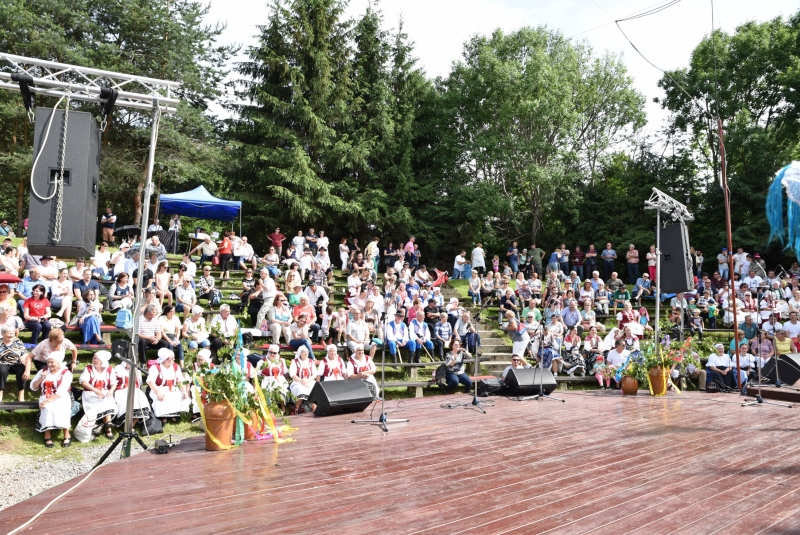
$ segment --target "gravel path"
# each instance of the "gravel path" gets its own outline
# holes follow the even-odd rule
[[[0,495],[0,510],[29,498],[39,493],[90,471],[94,465],[110,446],[110,442],[105,442],[92,447],[80,449],[82,460],[64,459],[52,461],[44,460],[37,460],[26,456],[7,454],[0,454],[0,488],[6,489]],[[109,457],[104,464],[119,460],[120,446]],[[137,454],[143,451],[139,445],[134,443],[132,449],[132,454]]]

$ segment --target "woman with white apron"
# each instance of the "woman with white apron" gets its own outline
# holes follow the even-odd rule
[[[273,344],[269,346],[267,353],[267,358],[262,360],[259,364],[259,373],[262,375],[261,388],[269,392],[278,391],[285,402],[289,389],[289,384],[285,376],[288,372],[285,362],[279,355],[279,345]]]
[[[127,410],[128,392],[130,373],[130,368],[128,362],[122,362],[114,368],[117,379],[117,386],[113,396],[117,406],[117,410],[115,418],[115,425],[118,427],[124,423],[125,417]],[[149,418],[151,412],[151,408],[146,395],[141,389],[143,383],[141,371],[137,369],[135,372],[134,410],[132,416],[134,426],[141,419],[145,419]]]
[[[301,346],[297,349],[295,357],[290,366],[289,373],[292,380],[290,387],[291,393],[296,397],[302,399],[307,399],[316,381],[317,373],[317,369],[315,361],[309,358],[309,349],[305,346]]]
[[[347,365],[347,379],[361,379],[366,385],[372,393],[373,399],[377,399],[379,392],[378,386],[374,375],[376,370],[376,366],[370,357],[366,354],[362,345],[357,345],[354,353],[351,357]]]
[[[173,351],[162,347],[158,352],[158,357],[155,364],[151,366],[148,371],[147,383],[151,390],[150,395],[153,411],[156,417],[161,419],[162,423],[166,423],[166,419],[170,418],[172,422],[177,422],[181,412],[188,412],[190,407],[190,400],[181,370],[175,360]]]
[[[117,384],[116,374],[109,363],[112,354],[108,351],[99,351],[94,354],[91,365],[86,367],[80,377],[79,381],[84,390],[81,400],[85,415],[83,419],[84,423],[90,423],[102,420],[104,433],[107,438],[113,439],[110,421],[117,411],[117,406],[114,395]]]
[[[62,447],[69,447],[71,443],[70,433],[71,421],[72,398],[70,392],[73,375],[63,363],[65,355],[61,351],[49,353],[46,360],[47,366],[38,372],[31,383],[31,390],[41,392],[39,403],[40,414],[35,431],[44,432],[44,443],[47,448],[52,448],[51,431],[55,429],[63,429],[63,436]]]

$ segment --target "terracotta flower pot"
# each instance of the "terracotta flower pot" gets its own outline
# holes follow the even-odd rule
[[[210,438],[209,434],[213,435],[222,446],[230,446],[235,423],[235,413],[229,402],[224,402],[211,402],[205,405],[204,410],[206,425],[206,450],[211,451],[218,451],[223,449]]]
[[[252,430],[259,431],[261,427],[261,420],[255,412],[250,415],[251,421],[251,425],[244,424],[244,439],[247,441],[252,441],[256,439],[255,432]]]
[[[638,391],[638,381],[634,377],[628,376],[623,376],[620,388],[623,395],[637,395]]]
[[[648,372],[652,389],[652,395],[657,396],[665,395],[668,382],[663,369],[659,367],[649,369]]]

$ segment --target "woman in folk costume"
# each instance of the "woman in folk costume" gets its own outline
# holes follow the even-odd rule
[[[150,395],[154,414],[165,423],[167,418],[171,418],[172,422],[177,422],[180,413],[189,411],[190,400],[182,372],[175,360],[173,351],[162,347],[158,352],[158,357],[155,364],[149,367],[147,381],[151,389]]]
[[[259,368],[262,379],[261,386],[264,390],[271,391],[275,390],[279,391],[285,400],[289,391],[289,385],[286,376],[289,372],[284,361],[279,354],[279,345],[273,344],[269,346],[267,353],[267,358],[263,360],[259,363]]]
[[[122,362],[114,368],[117,380],[116,390],[114,392],[114,399],[117,406],[117,410],[115,418],[115,425],[118,427],[124,423],[127,408],[130,373],[130,365],[126,362]],[[142,418],[147,419],[151,412],[151,407],[146,395],[141,389],[143,382],[142,374],[140,370],[136,369],[135,374],[134,410],[132,415],[133,426]]]
[[[117,411],[117,406],[114,395],[117,384],[117,378],[113,368],[108,364],[112,354],[108,351],[99,351],[94,354],[91,365],[86,367],[80,377],[79,381],[84,390],[81,400],[86,420],[90,423],[102,420],[104,433],[107,438],[113,438],[110,421]]]
[[[52,352],[47,356],[46,367],[38,372],[31,383],[31,390],[41,392],[39,400],[40,413],[36,430],[44,433],[44,442],[46,447],[52,448],[51,430],[56,429],[63,429],[63,436],[62,447],[67,447],[71,444],[70,431],[70,424],[72,404],[72,399],[70,392],[73,375],[63,363],[65,356],[63,352]]]
[[[348,378],[347,367],[344,361],[339,357],[337,347],[331,344],[327,346],[327,352],[326,356],[320,363],[318,367],[318,376],[321,381],[343,380]]]
[[[309,358],[309,349],[305,346],[301,346],[297,349],[295,357],[290,366],[289,373],[293,381],[290,386],[291,393],[296,397],[302,399],[307,399],[310,394],[315,382],[318,374],[316,364],[314,360]]]
[[[196,359],[193,365],[194,372],[197,373],[203,368],[213,369],[216,367],[212,360],[211,350],[207,348],[203,348],[198,351],[196,355]],[[197,391],[199,391],[202,402],[205,406],[206,401],[205,396],[201,389],[196,391],[193,387],[190,392],[192,400],[192,414],[199,415],[199,404],[201,401],[196,398]]]
[[[363,346],[357,345],[354,353],[351,357],[347,365],[347,379],[358,379],[363,380],[371,392],[374,399],[378,399],[378,386],[374,376],[376,370],[376,366],[370,357],[365,354]]]

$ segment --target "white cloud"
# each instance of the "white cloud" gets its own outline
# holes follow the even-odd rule
[[[570,36],[592,29],[577,38],[586,40],[599,52],[605,50],[622,53],[636,86],[648,98],[647,110],[650,129],[657,129],[667,115],[652,100],[662,93],[656,85],[662,74],[645,62],[631,47],[612,21],[653,5],[656,1],[612,0],[568,0],[544,2],[540,0],[387,0],[374,3],[383,11],[385,26],[394,28],[402,15],[406,32],[415,44],[415,53],[429,76],[446,76],[452,63],[460,58],[464,42],[475,33],[487,34],[498,28],[510,32],[524,25],[544,25]],[[664,69],[674,69],[687,65],[691,51],[711,29],[711,9],[709,0],[685,0],[653,16],[623,23],[624,30],[653,63]],[[264,0],[211,0],[211,8],[208,21],[227,21],[228,27],[220,40],[224,43],[255,44],[256,25],[267,23],[268,7]],[[728,31],[749,20],[767,20],[780,15],[788,17],[798,9],[796,0],[771,0],[765,3],[748,0],[729,0],[715,3],[715,25]],[[366,9],[369,0],[352,0],[347,9],[348,16],[357,16]]]

